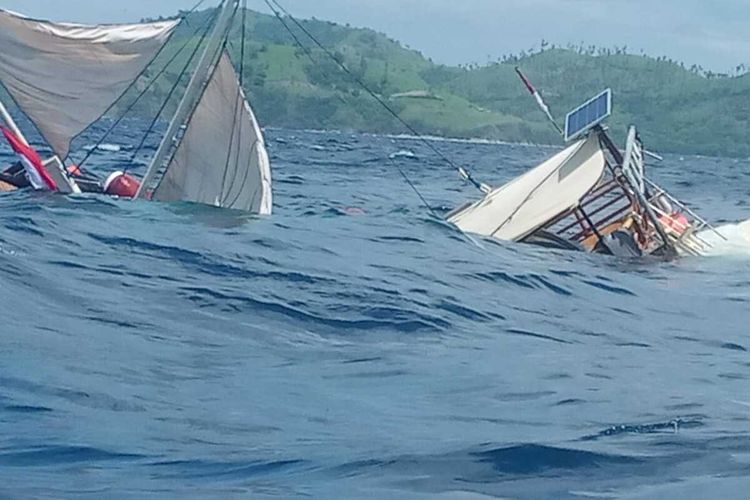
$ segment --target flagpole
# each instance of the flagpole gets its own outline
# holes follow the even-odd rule
[[[548,119],[559,133],[564,136],[565,134],[563,130],[554,119],[548,106],[544,101],[541,95],[526,76],[522,72],[518,66],[514,69],[530,93],[535,99],[538,105],[545,114]],[[650,151],[643,149],[644,154],[658,161],[664,161],[663,157]]]
[[[565,135],[562,129],[554,119],[548,106],[541,95],[526,76],[521,71],[519,67],[515,67],[515,71],[521,79],[529,92],[535,99],[538,105],[555,128],[561,135]]]

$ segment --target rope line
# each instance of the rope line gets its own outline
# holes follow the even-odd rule
[[[397,170],[411,189],[413,190],[432,216],[438,219],[443,220],[443,219],[428,202],[426,199],[414,183],[408,176],[405,171],[401,168],[393,158],[389,157],[389,160]]]
[[[96,121],[98,121],[114,109],[117,104],[129,91],[133,89],[139,79],[144,76],[150,67],[158,58],[162,54],[182,23],[187,23],[188,16],[195,12],[206,0],[199,0],[192,8],[181,16],[178,24],[169,35],[167,39],[148,63],[124,91],[120,95],[100,116]],[[109,128],[96,144],[92,150],[88,152],[84,159],[79,164],[79,168],[85,163],[111,133],[114,129],[135,106],[137,103],[153,85],[158,77],[162,75],[166,67],[155,77],[151,83],[122,114],[116,121],[114,125]],[[168,67],[174,60],[174,58],[167,63]],[[86,131],[84,130],[75,137],[78,137]]]
[[[239,68],[240,74],[239,78],[240,84],[238,87],[235,97],[231,135],[226,157],[221,187],[222,203],[226,201],[227,196],[224,195],[227,184],[228,176],[232,158],[232,152],[235,145],[235,137],[237,144],[236,153],[234,161],[234,173],[230,186],[233,185],[237,175],[237,166],[242,145],[240,142],[242,137],[242,112],[244,108],[244,102],[242,102],[242,86],[244,67],[245,34],[246,20],[246,4],[243,8],[241,41],[242,45],[240,49],[241,54]]]
[[[162,114],[171,100],[188,70],[193,60],[208,36],[215,20],[220,10],[217,9],[212,19],[206,26],[200,40],[196,45],[191,54],[180,71],[179,75],[169,92],[162,105],[156,114],[142,138],[138,146],[131,156],[129,164],[132,165],[135,161],[142,148],[144,147],[146,141],[156,126]]]
[[[312,64],[317,64],[317,63],[310,49],[304,45],[288,24],[286,22],[278,11],[274,9],[272,5],[266,0],[265,1],[268,6],[290,35],[293,39],[298,47],[305,53]]]
[[[348,76],[360,86],[390,114],[425,145],[441,158],[447,164],[458,171],[461,176],[479,190],[485,192],[483,185],[475,179],[468,170],[456,164],[405,120],[382,98],[378,95],[360,78],[355,74],[326,47],[306,28],[294,17],[276,0],[263,0],[277,18],[281,19],[281,11],[319,48],[338,65],[341,70],[345,72]],[[286,24],[282,21],[283,24],[296,40],[298,40]],[[309,52],[301,43],[300,46],[304,50],[311,56]]]
[[[98,141],[79,163],[78,167],[82,168],[83,166],[116,128],[124,119],[136,106],[141,100],[155,85],[159,79],[189,46],[191,42],[191,38],[199,33],[201,26],[198,26],[182,47],[177,51],[157,74],[153,77],[149,83],[106,131]],[[187,16],[202,4],[206,0],[201,0],[194,8],[183,17],[186,25],[190,25],[187,21]]]
[[[244,113],[246,104],[244,101],[247,97],[244,93],[245,52],[247,24],[247,0],[244,0],[243,4],[242,29],[242,40],[240,70],[240,85],[238,99],[240,101],[240,113]],[[227,193],[223,202],[225,206],[233,206],[239,199],[247,182],[249,175],[249,168],[244,168],[244,174],[242,182],[237,190],[236,194],[231,202],[227,203],[228,198],[231,194],[231,186]],[[235,167],[240,163],[240,153],[241,145],[238,145],[237,151],[235,157]],[[252,158],[257,149],[258,139],[252,145],[249,158]],[[237,177],[237,168],[235,168],[231,184],[234,187]],[[251,199],[250,207],[254,205],[255,199],[258,191],[257,187]],[[243,123],[241,120],[238,134],[241,140],[243,129]]]
[[[200,106],[202,98],[202,96],[193,107],[190,113],[182,125],[183,135],[177,135],[174,139],[172,148],[164,163],[168,168],[184,139],[185,134]],[[219,68],[222,55],[228,50],[229,43],[228,34],[227,34],[216,54],[214,54],[215,60],[212,65],[209,65],[210,71],[208,76],[202,84],[201,96],[205,93],[207,88],[212,81]],[[235,20],[240,4],[239,0],[223,0],[216,9],[216,14],[210,26],[214,26],[214,20],[218,19],[221,9],[225,2],[234,2],[234,9],[228,22],[231,29]],[[154,185],[153,192],[156,192],[164,179],[163,174]],[[160,171],[161,170],[157,170],[157,175]],[[207,37],[209,33],[204,34]],[[233,130],[235,126],[233,123]],[[203,41],[201,40],[201,46]]]

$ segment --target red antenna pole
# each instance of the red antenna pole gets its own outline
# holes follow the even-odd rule
[[[563,131],[553,117],[549,108],[541,95],[532,84],[530,80],[523,74],[518,66],[514,69],[530,93],[535,99],[538,105],[558,132],[562,135]]]

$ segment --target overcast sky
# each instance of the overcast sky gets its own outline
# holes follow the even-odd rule
[[[750,0],[280,0],[292,13],[301,17],[312,17],[373,28],[401,41],[439,62],[452,64],[474,62],[484,63],[501,55],[539,46],[541,39],[563,45],[570,42],[608,46],[628,46],[629,51],[638,53],[642,50],[653,56],[666,55],[691,65],[696,63],[715,71],[728,71],[741,63],[750,64]],[[37,17],[82,22],[130,22],[145,17],[174,14],[178,10],[191,8],[198,0],[0,0],[0,7]],[[267,12],[262,0],[248,0],[250,7]],[[205,5],[215,5],[218,0],[207,0]]]

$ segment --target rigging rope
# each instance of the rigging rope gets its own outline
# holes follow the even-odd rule
[[[426,199],[414,183],[409,177],[406,173],[397,163],[393,158],[389,157],[389,160],[392,164],[397,170],[411,189],[413,190],[432,216],[438,219],[443,220],[443,219],[428,202]]]
[[[88,161],[93,154],[103,143],[107,138],[152,87],[158,79],[177,58],[189,45],[189,38],[188,41],[167,63],[158,74],[154,77],[150,83],[135,99],[106,131],[103,135],[78,165],[79,169]],[[101,116],[106,116],[127,93],[134,88],[136,83],[147,71],[163,52],[182,23],[189,24],[188,17],[198,9],[207,0],[199,0],[192,8],[181,16],[178,24],[150,61],[133,81],[120,96]],[[198,33],[199,29],[196,29],[192,36]]]
[[[244,69],[244,57],[246,38],[246,0],[245,0],[243,8],[242,24],[239,73],[239,85],[235,99],[233,118],[230,141],[226,157],[220,194],[224,195],[227,184],[227,180],[232,154],[232,150],[235,144],[235,136],[237,136],[237,141],[241,141],[243,123],[241,119],[245,103],[241,103],[242,97],[242,88]],[[235,167],[233,177],[230,186],[233,185],[237,175],[237,171],[236,167],[239,162],[239,157],[242,145],[237,143],[237,149],[234,162]],[[236,134],[238,123],[239,121],[239,133]],[[222,205],[227,199],[222,199]],[[225,46],[224,51],[226,48],[226,41]]]
[[[312,53],[309,48],[305,46],[291,28],[286,22],[267,0],[265,0],[267,5],[272,11],[293,39],[299,48],[305,53],[312,64],[317,64]]]
[[[245,52],[247,25],[247,0],[243,0],[243,5],[241,46],[240,53],[239,77],[240,85],[238,91],[237,102],[238,103],[240,116],[244,110],[244,102],[241,102],[244,90]],[[234,206],[243,192],[249,176],[249,169],[245,167],[243,179],[232,201],[228,203],[228,199],[231,192],[231,187],[223,201],[223,206]],[[235,167],[239,164],[240,158],[241,145],[238,145],[234,161]],[[259,138],[256,137],[255,142],[251,148],[250,155],[254,154],[257,150]],[[258,191],[257,187],[250,201],[250,206],[254,205]],[[237,168],[235,168],[233,177],[230,186],[234,185],[237,178]],[[242,138],[243,121],[240,121],[238,137]],[[225,188],[223,179],[222,184],[222,194]],[[234,128],[232,137],[234,138]],[[226,169],[224,174],[226,177]]]
[[[281,11],[319,48],[330,58],[354,81],[360,86],[390,114],[398,121],[412,134],[442,159],[447,164],[458,171],[461,176],[475,187],[486,194],[486,188],[472,176],[470,172],[463,167],[457,165],[433,144],[428,140],[406,121],[381,97],[376,93],[360,78],[355,74],[326,47],[306,28],[294,17],[276,0],[264,0],[266,4],[274,14],[278,18],[304,51],[312,58],[311,52],[302,45],[284,21],[279,11]]]
[[[170,164],[176,153],[187,129],[199,107],[200,103],[200,98],[182,125],[183,136],[176,135],[173,139],[173,148],[165,162],[166,166]],[[219,68],[221,58],[227,50],[229,43],[228,36],[228,31],[219,49],[215,55],[216,57],[209,75],[203,83],[202,92],[205,92]],[[233,24],[240,6],[239,0],[223,0],[216,9],[216,13],[210,24],[212,26],[221,13],[224,2],[232,2],[234,6],[229,22],[229,28]],[[209,32],[206,32],[196,48],[200,47],[207,36]],[[160,179],[154,188],[154,192],[157,189],[163,179]],[[233,136],[228,150],[231,151],[234,138]],[[236,115],[232,128],[234,130],[236,126]],[[191,56],[191,60],[195,56],[195,52]],[[163,112],[163,107],[159,113]]]
[[[240,59],[240,73],[239,77],[240,87],[242,89],[244,85],[244,71],[246,42],[247,12],[247,0],[244,0],[242,7],[243,12],[242,19],[242,31],[241,38]]]
[[[156,114],[142,138],[139,144],[134,151],[130,159],[129,166],[133,164],[141,150],[144,146],[147,139],[153,131],[157,124],[162,114],[171,100],[188,70],[193,60],[208,36],[215,21],[220,11],[217,9],[214,14],[209,23],[207,23],[200,39],[182,68],[177,79],[171,88],[162,105]],[[124,169],[127,172],[129,168]]]

